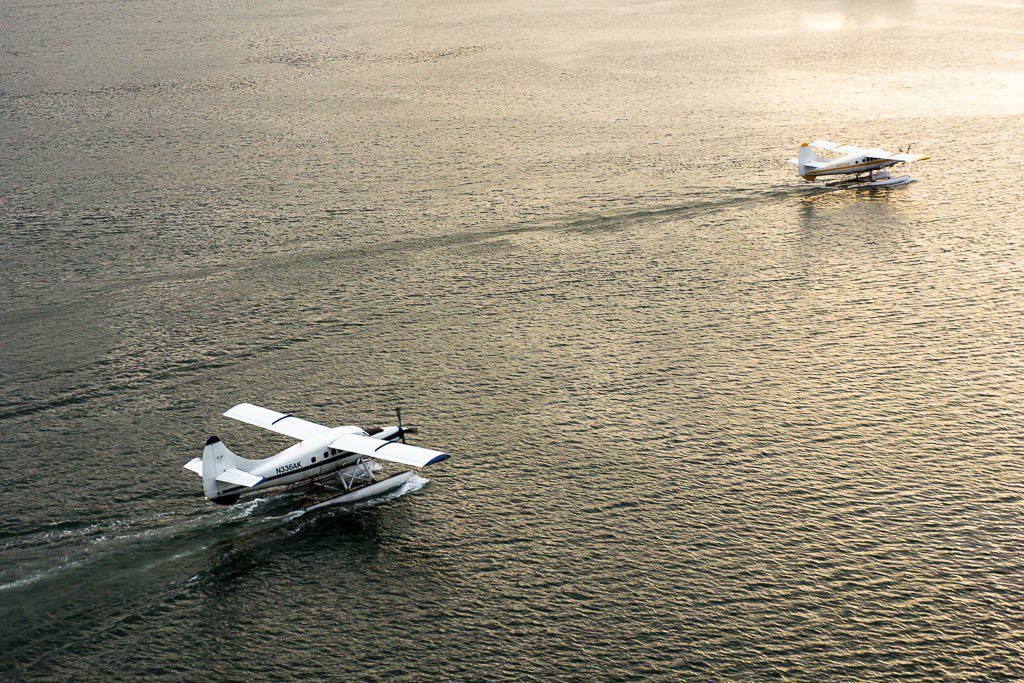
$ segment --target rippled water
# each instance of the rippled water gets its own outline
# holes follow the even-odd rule
[[[710,3],[591,0],[566,3],[86,2],[11,2],[0,5],[0,323],[0,668],[7,677],[430,680],[612,679],[1009,680],[1024,678],[1022,395],[1024,388],[1024,164],[1024,9],[1019,2],[792,1]],[[263,457],[290,442],[217,416],[243,399],[326,423],[389,424],[395,404],[422,427],[417,443],[449,449],[455,456],[381,504],[300,516],[291,496],[268,496],[227,509],[205,503],[197,478],[180,467],[216,432],[239,454]],[[893,148],[908,144],[933,158],[909,170],[922,182],[886,193],[823,192],[800,184],[786,160],[801,141],[818,137]]]

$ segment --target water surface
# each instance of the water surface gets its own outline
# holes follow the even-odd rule
[[[1024,677],[1020,436],[1024,382],[1021,126],[1024,121],[1024,9],[1016,2],[642,2],[334,3],[69,2],[3,2],[0,59],[0,429],[0,666],[8,677],[61,679],[168,678],[567,680],[1015,680]],[[266,456],[290,442],[217,416],[243,399],[325,423],[390,424],[394,405],[422,427],[417,443],[449,449],[454,456],[381,505],[298,516],[294,498],[267,496],[227,509],[205,503],[198,478],[181,468],[214,432],[242,456]],[[909,170],[921,182],[889,193],[827,193],[803,186],[785,161],[802,141],[821,137],[863,145],[907,146],[933,157]]]

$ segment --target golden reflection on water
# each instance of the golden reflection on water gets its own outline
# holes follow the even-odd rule
[[[840,12],[828,12],[824,13],[804,13],[801,17],[801,23],[804,28],[814,31],[838,31],[847,27],[847,14]]]
[[[802,11],[800,17],[800,26],[806,30],[822,32],[834,32],[849,29],[877,29],[894,27],[911,23],[914,15],[914,3],[903,0],[896,0],[889,2],[883,1],[822,3],[811,9]]]
[[[315,3],[275,0],[275,11],[244,14],[235,5],[157,1],[118,5],[118,61],[95,25],[95,4],[58,0],[0,9],[13,22],[0,97],[0,251],[5,288],[1,363],[5,428],[0,582],[43,577],[2,593],[0,650],[19,660],[47,656],[55,678],[170,675],[329,678],[350,669],[375,679],[624,679],[655,670],[714,680],[894,680],[1021,679],[1021,469],[1019,460],[1024,363],[1024,231],[1020,227],[1022,72],[1019,5],[809,0],[727,4],[692,1]],[[248,516],[223,525],[180,465],[216,430],[242,454],[268,447],[266,437],[216,416],[242,398],[303,413],[304,418],[375,425],[399,403],[425,428],[416,441],[455,453],[424,486],[353,530],[333,519],[282,526],[283,543]],[[786,160],[801,141],[817,138],[931,154],[905,171],[921,181],[894,191],[824,192],[802,183]],[[216,622],[270,640],[286,632],[294,662],[272,662],[263,651],[235,647],[203,629]],[[401,659],[347,646],[352,632],[404,645]],[[143,530],[123,545],[103,545],[104,521]],[[195,599],[196,557],[211,564],[198,589],[228,600]],[[171,644],[196,631],[187,661]],[[50,536],[59,514],[75,534]]]

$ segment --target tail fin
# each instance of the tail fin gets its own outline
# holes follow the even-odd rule
[[[238,500],[239,494],[222,495],[222,491],[229,488],[237,488],[238,484],[254,485],[250,483],[242,483],[250,480],[263,481],[260,477],[245,477],[247,470],[257,462],[242,458],[231,451],[226,446],[217,436],[211,436],[207,441],[203,452],[202,469],[204,492],[207,498],[216,503],[230,505]],[[238,476],[227,470],[242,471]],[[239,476],[243,477],[240,481]]]
[[[827,161],[817,156],[808,143],[803,143],[799,149],[797,163],[799,175],[806,177],[807,170],[812,170],[820,164]]]

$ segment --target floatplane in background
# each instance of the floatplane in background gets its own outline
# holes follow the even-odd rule
[[[803,179],[811,182],[836,176],[849,176],[836,181],[826,183],[828,187],[851,189],[905,185],[916,181],[908,175],[893,177],[886,168],[902,163],[908,163],[928,159],[928,156],[909,153],[909,145],[906,152],[891,153],[881,148],[864,148],[821,140],[812,142],[802,143],[797,157],[788,161],[797,166],[798,173]],[[840,157],[826,158],[820,157],[812,150],[816,149],[837,153]]]
[[[245,459],[235,454],[215,435],[208,439],[201,458],[193,458],[184,467],[202,477],[205,496],[212,502],[225,505],[235,504],[242,495],[282,486],[322,489],[330,496],[304,509],[308,511],[332,505],[345,504],[380,495],[403,485],[415,475],[412,471],[406,471],[383,478],[376,476],[381,469],[379,460],[417,467],[425,467],[450,458],[448,453],[405,444],[405,434],[417,433],[415,427],[403,426],[398,409],[398,425],[368,430],[355,426],[328,427],[247,403],[241,403],[224,412],[225,416],[296,439],[300,442],[271,457],[255,460]]]

